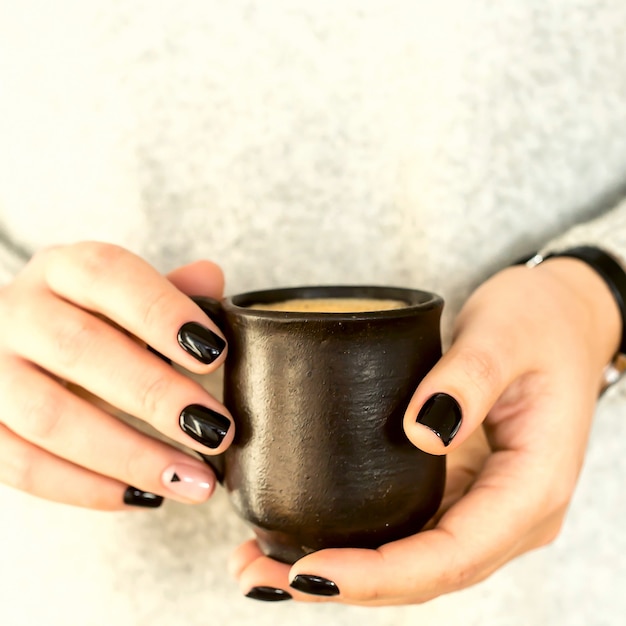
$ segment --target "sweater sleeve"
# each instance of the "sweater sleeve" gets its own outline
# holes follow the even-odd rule
[[[626,199],[623,199],[617,206],[593,220],[576,225],[561,235],[549,241],[539,253],[556,252],[577,246],[588,245],[599,248],[610,254],[619,262],[626,273]],[[622,374],[619,385],[615,385],[618,391],[619,395],[626,398],[626,359],[621,355],[614,365],[617,367],[616,376],[621,370]],[[621,331],[626,332],[626,328]]]
[[[0,286],[4,286],[12,280],[29,259],[29,254],[24,250],[12,244],[9,238],[0,229]]]
[[[578,224],[565,232],[549,241],[542,249],[540,253],[554,252],[581,245],[590,245],[601,249],[611,254],[626,269],[626,199],[623,199],[617,206],[591,221]]]

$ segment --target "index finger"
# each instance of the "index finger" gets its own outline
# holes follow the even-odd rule
[[[226,342],[222,333],[212,320],[189,298],[143,259],[119,246],[96,242],[83,242],[48,250],[44,273],[44,278],[51,291],[82,308],[99,313],[148,344],[157,351],[189,370],[198,373],[206,373],[218,367],[225,358]],[[220,298],[221,293],[205,294]],[[215,265],[207,268],[212,270],[219,272]]]

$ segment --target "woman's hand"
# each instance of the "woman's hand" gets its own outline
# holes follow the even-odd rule
[[[0,290],[0,482],[44,498],[91,508],[113,510],[135,506],[152,507],[160,505],[164,497],[188,503],[205,501],[215,488],[215,475],[201,460],[139,431],[112,415],[118,410],[139,418],[174,442],[208,455],[222,452],[231,443],[234,429],[228,411],[195,382],[175,370],[146,346],[194,373],[205,374],[215,370],[225,360],[226,344],[222,334],[207,316],[185,293],[221,298],[224,280],[220,269],[210,262],[200,262],[178,269],[166,278],[138,257],[117,246],[99,243],[83,243],[46,249],[35,255],[14,282]]]
[[[369,606],[419,603],[478,583],[514,557],[551,542],[558,534],[581,469],[594,408],[602,383],[603,370],[618,347],[621,327],[618,309],[606,285],[592,269],[576,259],[554,258],[535,268],[515,267],[504,270],[482,285],[470,298],[458,317],[452,347],[420,384],[406,412],[404,425],[407,436],[418,447],[432,454],[449,453],[450,472],[443,505],[435,520],[422,532],[373,550],[351,549],[322,550],[303,558],[290,567],[263,556],[254,541],[242,545],[233,556],[230,564],[243,592],[257,599],[284,599],[290,596],[300,601],[331,601]],[[487,436],[488,447],[480,443],[481,424]]]

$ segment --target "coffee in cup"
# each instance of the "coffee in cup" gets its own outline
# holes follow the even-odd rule
[[[323,313],[351,313],[399,309],[407,306],[407,302],[398,300],[367,298],[346,298],[336,297],[334,298],[300,298],[268,303],[252,303],[248,308],[263,310],[298,312]]]

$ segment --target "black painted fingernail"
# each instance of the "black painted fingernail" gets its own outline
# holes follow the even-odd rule
[[[442,441],[444,446],[448,446],[457,433],[461,425],[462,419],[462,414],[461,409],[457,401],[449,395],[444,393],[439,393],[430,397],[423,406],[418,415],[416,421],[432,430]]]
[[[184,408],[180,415],[179,423],[182,430],[187,434],[197,441],[206,446],[213,449],[218,447],[226,435],[230,426],[230,420],[223,415],[206,407],[197,404],[193,404]]]
[[[226,346],[226,342],[219,336],[206,327],[195,322],[187,322],[178,330],[178,341],[183,349],[204,364],[210,364],[220,356]]]
[[[163,497],[152,493],[143,491],[129,485],[124,494],[123,500],[125,504],[135,506],[150,508],[156,508],[160,507],[164,499]]]
[[[284,601],[292,599],[292,596],[287,592],[281,589],[265,586],[259,586],[251,589],[246,595],[246,597],[257,600],[272,602]]]
[[[313,575],[300,574],[296,576],[290,584],[291,587],[299,591],[313,595],[326,596],[335,596],[340,593],[339,589],[335,583],[328,579]]]

